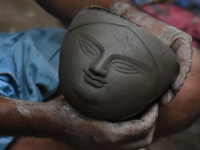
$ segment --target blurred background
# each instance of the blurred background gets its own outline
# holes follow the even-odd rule
[[[44,11],[44,10],[32,0],[0,0],[0,31],[3,32],[14,32],[25,31],[31,28],[46,27],[65,28],[65,26],[58,20]],[[183,132],[161,139],[154,143],[148,148],[151,150],[200,150],[200,120],[199,120],[188,129]]]
[[[3,32],[16,32],[23,31],[27,30],[31,28],[45,27],[49,27],[64,28],[64,27],[61,22],[60,22],[55,18],[47,13],[33,0],[0,0],[0,31]]]

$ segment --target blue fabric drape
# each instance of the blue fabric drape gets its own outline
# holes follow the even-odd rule
[[[57,29],[53,28],[42,28],[38,29],[32,29],[26,32],[16,33],[0,33],[0,95],[17,99],[21,99],[29,101],[40,102],[45,99],[49,97],[57,90],[59,82],[58,79],[58,70],[60,49],[66,30]],[[15,137],[0,137],[0,150],[3,150]]]

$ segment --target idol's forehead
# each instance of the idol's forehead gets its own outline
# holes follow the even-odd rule
[[[90,42],[96,46],[102,53],[104,53],[109,56],[113,55],[124,56],[138,62],[152,69],[152,67],[155,68],[155,64],[154,59],[151,55],[148,49],[141,39],[128,27],[109,23],[92,23],[94,24],[89,24],[81,26],[80,26],[74,30],[72,30],[68,33],[67,37],[69,38],[73,38],[79,40],[85,40]]]

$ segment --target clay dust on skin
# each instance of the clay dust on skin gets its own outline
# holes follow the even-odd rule
[[[111,11],[119,15],[121,15],[126,12],[126,18],[131,20],[132,18],[133,22],[139,22],[144,21],[148,24],[148,28],[151,30],[152,28],[153,30],[155,26],[155,22],[153,21],[151,21],[153,20],[148,17],[150,16],[145,13],[140,13],[138,16],[138,13],[135,13],[130,11],[133,6],[133,5],[121,2],[118,2],[114,3],[114,4],[110,6],[110,11]]]
[[[16,104],[17,110],[21,115],[26,115],[24,116],[28,115],[32,115],[32,111],[29,109],[24,105],[24,101],[22,100],[17,100],[10,98],[5,97],[3,98],[7,99],[12,102]],[[33,102],[29,102],[27,103],[31,103]]]
[[[79,114],[69,105],[65,99],[64,100],[50,101],[49,100],[48,105],[44,105],[44,103],[38,103],[35,106],[36,102],[27,101],[21,100],[17,100],[5,97],[3,98],[7,99],[15,104],[16,104],[17,110],[20,114],[25,116],[29,115],[33,115],[33,114],[32,110],[35,109],[39,110],[46,111],[50,114],[48,115],[53,115],[57,120],[58,122],[62,122],[65,124],[73,124],[73,129],[71,129],[75,131],[71,131],[67,129],[64,130],[65,133],[72,133],[77,135],[81,135],[80,134],[77,129],[77,128],[83,120],[79,118],[78,117]],[[31,110],[30,108],[31,106]]]
[[[32,114],[31,110],[25,107],[24,108],[23,101],[21,100],[16,100],[11,98],[5,97],[3,97],[3,98],[8,100],[14,103],[15,105],[16,103],[17,111],[22,115],[31,115]]]
[[[174,50],[174,49],[177,51],[174,51],[178,57],[177,58],[181,66],[182,66],[182,63],[184,63],[184,70],[180,70],[181,78],[180,76],[179,83],[183,83],[180,85],[179,86],[179,91],[186,78],[186,76],[190,70],[191,68],[192,59],[191,46],[190,44],[192,40],[191,36],[186,33],[185,33],[174,27],[170,26],[167,25],[163,30],[162,34],[159,37],[163,42]],[[185,47],[180,48],[182,49],[178,48],[182,45]],[[185,61],[182,61],[180,60],[184,60]]]
[[[23,115],[27,116],[28,115],[32,115],[32,111],[28,109],[23,106],[17,106],[17,109],[20,114]]]
[[[148,25],[148,30],[150,31],[154,31],[154,33],[159,33],[159,28],[157,28],[157,23],[154,18],[153,20],[148,14],[141,12],[143,13],[137,13],[139,12],[135,13],[130,11],[132,10],[128,10],[126,14],[126,18],[127,18],[133,22],[143,27],[147,27]]]
[[[33,114],[32,110],[34,109],[32,108],[37,108],[35,109],[51,112],[52,110],[52,113],[55,109],[55,106],[51,105],[51,103],[50,101],[48,106],[47,106],[42,103],[41,102],[41,106],[39,102],[38,104],[37,102],[37,105],[33,105],[36,104],[36,102],[29,101],[19,100],[14,99],[5,97],[3,98],[7,99],[15,104],[16,104],[17,110],[19,113],[26,116],[27,115],[31,115]],[[31,110],[30,108],[31,106]]]
[[[131,140],[132,139],[136,139],[141,136],[143,135],[143,140],[140,141],[136,143],[134,143],[134,147],[137,147],[144,146],[144,144],[145,144],[149,145],[152,141],[153,139],[153,135],[155,128],[155,121],[158,115],[158,104],[154,104],[156,105],[152,106],[142,118],[143,118],[143,122],[142,120],[133,120],[129,123],[128,123],[125,127],[123,122],[123,126],[120,126],[118,127],[121,129],[117,129],[116,126],[110,125],[108,127],[109,131],[110,131],[115,134],[120,135],[122,136],[115,139],[111,139],[114,141],[119,141],[120,138],[122,138],[122,139],[127,136],[125,135],[130,135],[131,132],[132,134]],[[111,138],[115,137],[117,136],[113,136]],[[123,130],[122,128],[123,127]],[[147,133],[149,134],[146,134]]]
[[[73,128],[70,128],[70,130],[66,128],[64,131],[66,134],[70,134],[75,136],[73,137],[77,137],[77,134],[80,138],[80,135],[84,134],[82,133],[77,129],[81,127],[78,127],[85,121],[80,117],[79,116],[80,114],[69,105],[65,99],[64,101],[64,105],[62,105],[61,110],[61,114],[60,112],[61,118],[66,118],[63,120],[65,123],[65,124],[69,125]],[[67,114],[67,118],[66,116]]]
[[[111,11],[119,15],[123,14],[124,12],[131,8],[131,5],[126,3],[118,2],[114,3],[114,4],[110,6],[110,11]]]

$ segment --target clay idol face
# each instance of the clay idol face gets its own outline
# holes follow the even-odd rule
[[[70,103],[79,111],[84,114],[98,118],[113,121],[119,121],[134,116],[144,109],[154,100],[162,94],[171,84],[177,75],[179,66],[175,55],[173,51],[155,36],[153,35],[143,28],[124,18],[98,7],[90,7],[82,10],[76,15],[70,25],[61,49],[60,59],[59,74],[60,86],[63,94]]]
[[[132,30],[124,26],[119,26],[110,24],[97,23],[76,28],[68,33],[63,44],[60,59],[60,79],[64,87],[63,92],[68,101],[76,108],[84,113],[100,118],[114,121],[123,119],[133,115],[141,110],[148,105],[155,96],[157,89],[157,75],[156,64],[148,50],[138,37],[134,33]]]

